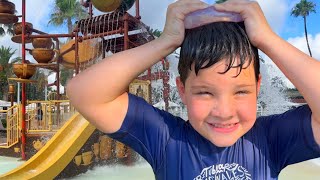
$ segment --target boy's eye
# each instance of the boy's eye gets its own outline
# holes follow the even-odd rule
[[[206,91],[199,91],[201,92],[197,92],[196,94],[201,95],[211,95],[211,93]]]
[[[237,91],[236,94],[242,95],[247,94],[251,93],[250,92],[246,90],[241,90],[243,91]]]

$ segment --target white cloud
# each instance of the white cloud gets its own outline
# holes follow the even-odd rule
[[[31,1],[26,1],[26,21],[32,23],[34,28],[41,30],[42,29],[46,28],[48,22],[50,11],[52,7],[52,2],[53,4],[54,0],[29,0]],[[7,35],[4,35],[6,36],[0,38],[0,45],[3,45],[7,47],[10,47],[17,50],[15,55],[11,58],[20,57],[21,57],[22,51],[21,53],[22,45],[18,44],[11,41],[11,37]],[[21,15],[22,13],[22,1],[20,0],[12,0],[16,7],[16,11],[17,11],[16,15]],[[31,55],[27,52],[26,55],[26,59],[30,60],[31,62],[35,62],[35,61]],[[29,44],[26,45],[27,48],[32,49],[32,46]],[[21,20],[23,19],[19,18],[19,22],[23,21]]]
[[[163,0],[159,1],[149,0],[140,0],[140,13],[142,17],[142,21],[149,26],[155,29],[163,30],[165,22],[167,7],[170,4],[174,2],[174,0]],[[292,3],[288,0],[267,0],[269,1],[261,0],[257,0],[265,14],[265,15],[273,30],[279,33],[283,29],[286,18],[288,14],[292,7]],[[129,12],[134,15],[135,12],[135,8],[132,8]],[[207,2],[209,1],[203,0]]]
[[[54,83],[56,80],[56,73],[53,73],[49,75],[48,78],[48,84]],[[64,88],[61,84],[60,87],[60,93],[64,93]],[[57,86],[53,86],[51,87],[53,90],[57,90]]]
[[[274,31],[278,33],[283,29],[286,18],[291,8],[290,7],[288,3],[288,0],[267,0],[269,1],[261,0],[257,0],[259,3],[270,25]]]
[[[45,28],[43,27],[47,26],[49,16],[53,7],[54,0],[26,0],[26,21],[32,23],[34,27],[35,28],[40,29],[38,30]],[[15,14],[21,15],[22,13],[22,1],[20,0],[12,0],[12,1],[16,6],[17,13]],[[21,17],[19,20],[22,21]]]
[[[320,60],[320,32],[314,36],[310,35],[309,33],[308,38],[308,39],[313,57],[318,60]],[[305,35],[302,35],[298,37],[290,38],[289,37],[288,42],[293,45],[297,48],[304,52],[304,53],[309,54],[309,52],[307,48],[307,45]]]
[[[142,17],[142,21],[147,25],[155,29],[163,30],[163,29],[165,22],[166,13],[168,5],[174,2],[174,0],[160,0],[162,1],[156,0],[140,0],[140,16]],[[133,8],[128,12],[135,15],[135,8]]]
[[[10,47],[14,50],[16,50],[16,52],[12,57],[11,59],[13,59],[17,57],[21,57],[22,55],[22,45],[17,43],[13,43],[15,42],[11,41],[11,37],[8,35],[6,35],[0,38],[0,45],[2,45],[6,47]],[[26,59],[31,61],[32,62],[36,62],[31,55],[27,52],[26,53]],[[26,44],[26,48],[32,49],[31,48],[33,47],[30,44]]]

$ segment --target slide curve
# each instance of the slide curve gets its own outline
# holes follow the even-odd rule
[[[66,167],[78,152],[95,130],[95,127],[92,125],[83,117],[78,113],[74,114],[65,124],[46,144],[41,150],[26,162],[19,167],[5,174],[0,176],[0,180],[9,179],[53,179]]]

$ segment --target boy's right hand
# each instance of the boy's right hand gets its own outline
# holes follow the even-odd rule
[[[199,0],[178,0],[178,1],[170,5],[169,6],[167,12],[167,17],[165,25],[164,30],[160,38],[164,39],[171,44],[175,48],[179,47],[182,43],[184,39],[185,33],[184,19],[189,13],[202,9],[209,7],[209,5]]]

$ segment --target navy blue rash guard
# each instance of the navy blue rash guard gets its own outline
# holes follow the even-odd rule
[[[230,147],[223,148],[217,147],[194,130],[189,122],[174,116],[167,112],[155,108],[142,99],[133,95],[129,94],[129,105],[127,114],[123,123],[119,131],[108,135],[111,137],[127,145],[144,157],[151,166],[157,180],[223,180],[227,179],[234,180],[269,180],[278,179],[279,172],[288,165],[299,162],[315,158],[320,157],[320,148],[315,141],[311,126],[311,112],[308,106],[302,106],[279,115],[275,115],[264,117],[259,117],[251,130],[238,140],[235,144]]]

